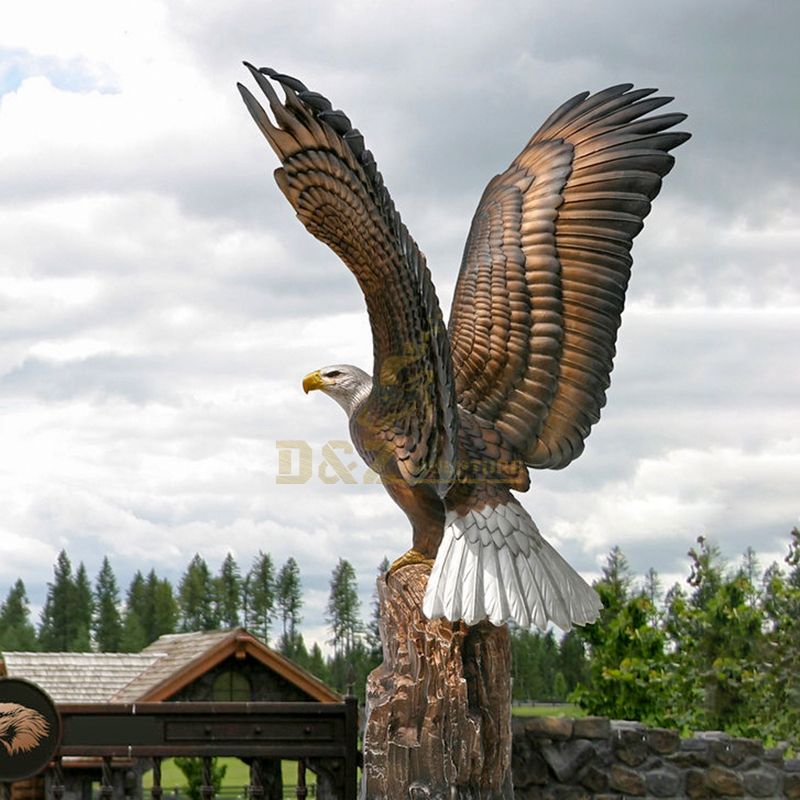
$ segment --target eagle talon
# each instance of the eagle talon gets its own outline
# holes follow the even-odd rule
[[[387,574],[391,574],[404,567],[412,565],[426,565],[432,569],[434,563],[434,559],[425,557],[422,553],[412,548],[394,561],[391,565]]]

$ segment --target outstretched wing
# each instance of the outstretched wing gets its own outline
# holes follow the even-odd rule
[[[686,117],[677,113],[646,116],[673,98],[652,96],[654,89],[633,90],[629,83],[594,94],[582,93],[555,110],[506,171],[489,182],[472,223],[455,292],[449,327],[458,401],[466,408],[494,424],[533,467],[562,468],[582,452],[585,440],[604,405],[615,353],[615,343],[632,263],[630,247],[675,160],[667,152],[687,140],[690,134],[668,130]]]
[[[373,337],[373,399],[369,424],[375,435],[392,448],[401,472],[410,484],[432,479],[443,495],[453,472],[457,414],[447,332],[425,259],[403,224],[359,131],[352,128],[348,118],[324,97],[308,90],[301,82],[267,68],[257,69],[246,64],[268,100],[275,124],[245,86],[238,85],[246,106],[283,165],[275,171],[276,181],[309,232],[333,249],[356,277],[366,301]],[[282,86],[285,98],[282,102],[267,76]]]

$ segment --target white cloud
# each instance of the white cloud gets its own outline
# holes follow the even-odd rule
[[[310,15],[283,1],[263,6],[158,0],[61,4],[41,1],[15,6],[0,29],[0,79],[8,61],[20,79],[0,86],[0,238],[4,243],[0,279],[0,480],[5,512],[0,533],[0,594],[17,573],[24,576],[34,603],[41,603],[55,553],[62,547],[94,571],[107,551],[122,580],[152,566],[175,580],[197,550],[216,568],[229,548],[245,568],[259,548],[299,559],[307,589],[306,637],[325,639],[323,613],[327,579],[340,555],[354,561],[366,617],[377,564],[410,546],[409,524],[378,486],[332,484],[276,485],[277,439],[306,439],[319,469],[322,443],[346,437],[346,419],[326,398],[303,396],[298,382],[307,371],[328,363],[371,364],[371,338],[358,287],[337,258],[303,231],[270,177],[276,161],[240,104],[233,82],[248,78],[239,60],[269,61],[331,97],[364,132],[405,220],[426,253],[446,309],[472,210],[487,179],[509,161],[551,107],[577,91],[631,78],[674,92],[696,138],[676,152],[677,162],[634,249],[635,266],[608,406],[581,459],[564,472],[533,476],[534,488],[523,500],[540,525],[587,575],[596,574],[607,548],[620,541],[637,568],[679,574],[694,536],[703,529],[732,556],[749,544],[774,554],[797,515],[798,407],[798,229],[797,83],[785,64],[797,25],[776,23],[767,47],[763,16],[747,4],[664,7],[656,18],[627,2],[574,7],[461,5],[319,4]]]
[[[30,583],[41,580],[40,569],[41,563],[52,563],[55,559],[57,550],[50,544],[30,536],[22,535],[10,529],[4,525],[0,530],[0,574],[4,585],[10,586],[21,576]]]
[[[774,531],[767,543],[759,536],[758,547],[770,547],[786,536],[791,526],[798,521],[798,505],[792,494],[800,468],[800,439],[794,437],[783,442],[781,447],[765,452],[746,452],[735,448],[690,449],[670,451],[660,458],[641,459],[631,479],[606,483],[598,495],[592,495],[586,517],[558,520],[553,527],[558,535],[582,540],[586,546],[607,551],[616,543],[624,548],[629,544],[656,542],[661,553],[675,540],[690,541],[701,532],[726,539],[727,546],[755,546],[754,533],[766,530]]]

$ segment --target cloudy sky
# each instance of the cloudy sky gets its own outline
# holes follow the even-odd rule
[[[107,553],[122,583],[150,567],[176,581],[196,551],[216,570],[229,549],[245,567],[261,547],[281,563],[291,554],[299,560],[306,592],[306,639],[325,640],[323,612],[330,572],[340,555],[354,562],[367,614],[376,566],[385,554],[394,559],[411,544],[406,518],[357,466],[346,484],[324,462],[323,446],[331,443],[346,466],[356,461],[335,443],[346,438],[345,418],[336,404],[300,389],[303,374],[329,362],[371,363],[370,335],[358,287],[334,255],[306,233],[273,182],[274,157],[241,104],[234,82],[247,79],[242,58],[298,76],[345,111],[364,134],[409,229],[426,253],[446,311],[472,211],[487,180],[506,165],[552,109],[576,92],[630,80],[673,95],[691,133],[634,248],[635,263],[607,408],[582,457],[565,471],[536,474],[525,503],[543,531],[587,578],[595,577],[610,546],[620,543],[636,571],[655,566],[667,582],[687,574],[687,548],[704,532],[732,559],[752,544],[765,564],[782,556],[800,510],[800,154],[800,59],[796,45],[800,8],[796,2],[498,2],[222,2],[178,0],[34,0],[3,11],[0,41],[0,596],[21,575],[38,607],[61,547],[94,574]],[[313,477],[305,484],[279,484],[280,440],[306,441],[313,456]]]

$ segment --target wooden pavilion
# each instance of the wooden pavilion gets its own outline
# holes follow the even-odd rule
[[[269,647],[245,629],[164,635],[139,653],[67,653],[5,652],[0,661],[0,676],[29,679],[46,691],[56,704],[130,704],[173,701],[182,702],[283,702],[288,701],[341,703],[342,697],[308,672]],[[91,800],[93,783],[99,782],[100,766],[96,759],[65,759],[64,800]],[[150,767],[149,763],[130,759],[115,761],[113,775],[114,797],[142,798],[142,776]],[[15,784],[14,800],[31,800],[45,796],[46,788],[40,780]],[[274,786],[269,796],[280,797],[280,764],[276,762],[272,771]]]

